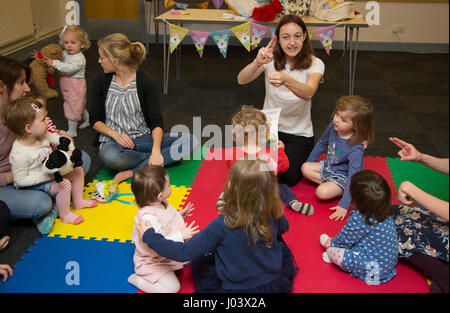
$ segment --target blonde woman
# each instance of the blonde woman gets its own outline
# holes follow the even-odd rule
[[[146,56],[146,50],[143,44],[139,42],[131,42],[124,34],[114,33],[98,41],[99,62],[104,71],[94,76],[90,99],[91,113],[90,123],[99,134],[96,140],[99,145],[99,157],[107,167],[118,172],[113,180],[118,183],[131,177],[136,170],[145,165],[158,165],[162,166],[171,164],[190,154],[196,147],[198,141],[190,135],[186,134],[177,135],[173,137],[163,132],[163,121],[159,104],[159,92],[152,78],[145,72],[138,68]],[[170,152],[177,151],[176,156]],[[187,145],[190,149],[184,149]]]

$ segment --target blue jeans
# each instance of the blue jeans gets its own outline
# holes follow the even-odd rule
[[[141,167],[147,165],[153,146],[153,139],[151,135],[146,135],[133,139],[135,147],[132,149],[128,149],[113,141],[102,143],[99,149],[99,156],[105,166],[112,170],[117,171],[131,170],[133,173]],[[186,133],[183,133],[172,136],[168,134],[163,134],[161,149],[161,153],[164,159],[164,165],[166,166],[174,163],[189,155],[199,146],[199,142],[196,137]]]
[[[47,214],[54,206],[52,198],[44,192],[36,190],[21,189],[17,189],[11,184],[0,188],[0,200],[3,200],[9,208],[11,213],[11,219],[21,219],[38,218]],[[86,152],[82,151],[83,168],[85,173],[89,170],[91,162],[91,158]]]

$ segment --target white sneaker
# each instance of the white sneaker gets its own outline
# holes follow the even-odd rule
[[[326,234],[322,234],[319,239],[320,243],[322,246],[323,247],[325,248],[325,245],[328,240],[330,237]]]
[[[324,252],[323,252],[322,256],[322,260],[326,263],[332,263],[332,262],[329,257],[326,251]]]

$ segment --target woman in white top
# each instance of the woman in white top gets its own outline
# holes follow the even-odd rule
[[[308,157],[314,146],[314,136],[311,118],[311,99],[317,90],[325,70],[324,63],[314,55],[306,27],[301,18],[294,15],[285,15],[278,24],[274,35],[267,46],[260,49],[254,61],[246,66],[238,75],[238,83],[242,85],[252,82],[264,72],[266,80],[266,93],[264,105],[264,109],[281,108],[279,123],[279,138],[285,145],[285,151],[289,160],[290,166],[288,171],[280,175],[280,182],[292,186],[298,183],[302,178],[301,167]]]

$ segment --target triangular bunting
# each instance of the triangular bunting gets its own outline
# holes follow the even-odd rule
[[[170,41],[170,48],[171,54],[189,32],[191,30],[172,24],[169,23]]]
[[[176,2],[172,0],[164,0],[165,9],[166,8],[168,8],[176,4]]]
[[[237,26],[230,29],[235,35],[246,49],[250,52],[251,40],[250,32],[251,24],[252,23],[248,22]]]
[[[256,47],[258,47],[262,40],[265,36],[270,30],[268,27],[255,23],[251,23],[251,47],[253,51]]]
[[[188,6],[188,4],[186,3],[178,3],[177,1],[176,6],[178,9],[183,9],[183,10],[187,8]]]
[[[216,9],[220,9],[224,1],[225,0],[212,0],[213,3]]]
[[[314,32],[319,39],[321,43],[324,47],[326,51],[327,54],[330,55],[330,50],[332,49],[332,45],[335,29],[335,25],[327,27],[326,27],[314,30]]]
[[[192,31],[191,29],[190,34],[190,35],[193,41],[197,51],[198,52],[200,57],[202,57],[204,48],[205,45],[210,33],[208,32],[196,31]]]
[[[274,28],[269,29],[271,30],[271,37],[273,37],[275,33],[276,29]]]
[[[314,32],[313,30],[308,30],[308,35],[310,40],[312,40],[312,39]]]
[[[195,5],[201,9],[207,9],[209,4],[209,0],[204,2],[198,3]]]
[[[225,30],[221,30],[213,32],[210,33],[210,34],[217,46],[218,46],[219,50],[225,59],[226,59],[228,44],[230,36],[230,31],[231,30],[227,29]]]

